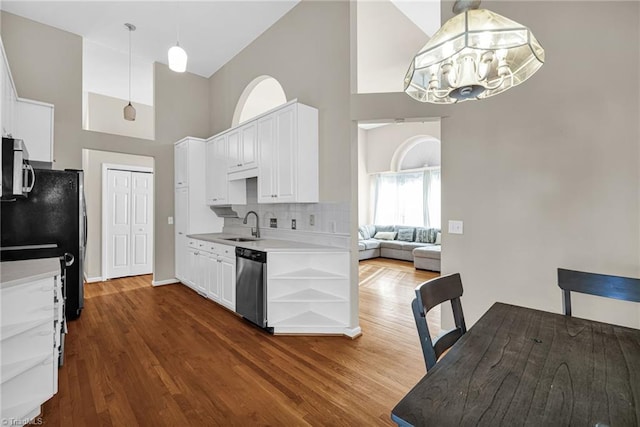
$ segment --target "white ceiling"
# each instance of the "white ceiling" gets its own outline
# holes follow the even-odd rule
[[[297,4],[299,0],[267,0],[247,1],[243,0],[178,2],[174,1],[45,1],[1,0],[0,6],[2,10],[39,22],[77,34],[95,42],[123,52],[128,52],[128,33],[123,24],[128,22],[136,25],[137,29],[132,35],[132,48],[134,55],[167,64],[167,49],[176,42],[176,26],[179,22],[181,46],[185,49],[189,57],[187,71],[208,77],[220,68]]]

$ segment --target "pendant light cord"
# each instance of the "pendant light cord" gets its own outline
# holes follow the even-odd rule
[[[179,1],[176,1],[176,36],[177,40],[176,43],[179,47],[179,24],[180,20],[179,11]]]
[[[131,59],[132,55],[131,50],[131,34],[132,30],[133,29],[129,28],[129,103],[131,103],[131,73],[132,75],[131,68]]]

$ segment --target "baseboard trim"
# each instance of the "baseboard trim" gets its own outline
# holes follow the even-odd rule
[[[92,283],[104,281],[103,280],[101,276],[91,277],[87,277],[85,274],[84,279],[86,283]]]
[[[362,332],[361,327],[357,326],[359,327],[353,328],[349,328],[345,329],[345,335],[353,339],[354,339],[362,335]]]
[[[159,286],[177,283],[179,283],[179,280],[174,278],[170,279],[169,279],[157,281],[153,280],[152,283],[153,286]]]

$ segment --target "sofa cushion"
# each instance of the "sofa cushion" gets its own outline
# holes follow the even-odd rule
[[[358,244],[359,251],[361,251],[366,250],[366,246],[364,242],[363,241],[359,241]]]
[[[393,232],[397,231],[394,225],[374,225],[376,233],[377,232]]]
[[[402,249],[405,250],[412,250],[419,247],[423,247],[426,245],[431,246],[431,244],[420,243],[414,242],[402,242]]]
[[[413,242],[414,240],[415,228],[411,227],[411,228],[407,227],[405,228],[398,228],[397,235],[397,241]]]
[[[396,236],[396,233],[392,231],[379,231],[373,236],[375,239],[384,240],[394,240]]]
[[[402,250],[403,248],[403,244],[406,242],[402,242],[393,240],[391,241],[381,241],[381,248],[384,248]]]
[[[371,239],[367,239],[369,240],[364,240],[358,243],[360,244],[360,243],[364,244],[366,250],[367,249],[376,249],[380,247],[381,243],[379,240]]]
[[[422,258],[441,259],[441,245],[428,245],[430,246],[425,246],[413,249],[413,254],[414,258]]]

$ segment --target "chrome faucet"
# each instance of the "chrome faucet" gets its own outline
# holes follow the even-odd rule
[[[260,237],[259,218],[257,213],[254,211],[248,211],[243,220],[243,224],[247,224],[247,219],[250,214],[254,214],[256,218],[256,225],[255,230],[252,226],[251,231],[251,235],[257,238],[261,238]]]

